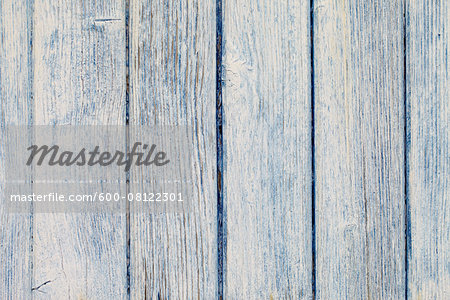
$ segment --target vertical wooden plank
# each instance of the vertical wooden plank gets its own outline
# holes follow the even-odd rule
[[[400,299],[405,297],[404,155],[403,24],[403,1],[366,1],[356,0],[348,1],[320,0],[314,2],[314,55],[316,191],[317,299]]]
[[[224,122],[223,127],[223,162],[224,202],[226,206],[226,224],[227,240],[225,282],[225,299],[310,299],[312,295],[312,262],[311,193],[312,187],[310,79],[310,9],[308,1],[272,1],[258,0],[246,1],[224,0],[223,5],[223,38],[224,42],[223,91]]]
[[[450,6],[448,1],[407,1],[407,67],[407,97],[409,126],[408,171],[408,193],[410,217],[410,236],[408,264],[408,299],[450,299],[450,233],[449,176],[449,91],[448,70],[449,10]]]
[[[0,155],[0,197],[2,197],[0,204],[0,299],[31,299],[31,271],[30,267],[31,231],[31,209],[29,214],[11,214],[5,210],[4,201],[8,201],[4,197],[5,182],[7,174],[5,168],[5,126],[18,125],[31,125],[30,102],[31,83],[30,78],[31,69],[30,64],[30,45],[31,31],[29,26],[32,1],[24,1],[2,0],[0,4],[0,97],[1,104],[0,109],[0,126],[1,130]]]
[[[125,11],[123,1],[71,1],[37,0],[35,4],[33,33],[34,37],[33,45],[35,125],[67,124],[76,125],[125,125],[125,90]],[[126,295],[126,225],[125,214],[81,213],[35,213],[34,218],[34,286],[42,286],[33,293],[34,299],[124,299]],[[87,194],[101,191],[90,190],[81,183],[79,192]],[[125,172],[123,187],[125,191]]]
[[[141,1],[131,0],[130,5],[130,125],[186,125],[190,128],[194,150],[192,154],[193,176],[182,180],[191,181],[194,188],[193,202],[188,214],[180,215],[166,213],[160,214],[130,214],[131,299],[215,299],[217,292],[217,231],[215,107],[215,2],[211,0],[155,1]],[[130,188],[130,193],[139,193],[143,190],[132,189],[134,183]],[[132,175],[130,181],[137,179]],[[136,209],[131,206],[130,213]]]

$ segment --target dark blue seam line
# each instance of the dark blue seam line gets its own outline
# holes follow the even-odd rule
[[[222,20],[222,0],[217,0],[216,5],[216,146],[217,188],[217,228],[218,234],[217,238],[218,262],[218,289],[217,293],[218,299],[224,299],[224,275],[226,263],[226,215],[223,194],[223,118],[222,95],[222,39],[223,35]]]
[[[126,132],[125,146],[127,150],[129,147],[129,121],[130,99],[130,81],[129,83],[130,75],[130,48],[129,25],[130,0],[125,0],[125,50],[126,72],[126,82],[125,105],[125,116]],[[126,201],[126,281],[127,299],[130,299],[131,295],[131,267],[130,246],[131,248],[130,239],[130,205],[129,201]],[[126,173],[126,194],[128,194],[130,190],[130,185],[129,181],[130,177],[130,173],[128,170]],[[125,152],[128,154],[128,150]]]
[[[27,17],[28,39],[28,65],[28,89],[29,87],[28,96],[28,114],[29,120],[27,125],[34,125],[34,96],[33,92],[34,80],[33,75],[34,71],[33,54],[33,30],[34,25],[33,21],[34,7],[34,1],[30,1],[27,8]],[[34,277],[33,279],[34,262],[33,258],[34,244],[34,205],[31,201],[30,205],[29,230],[30,235],[29,256],[29,269],[31,275],[29,279],[29,285],[31,293],[33,292],[33,285]],[[32,166],[31,173],[31,183],[32,187],[34,183],[34,171]],[[34,139],[34,134],[30,137]]]
[[[315,204],[316,199],[315,194],[315,120],[314,116],[315,108],[314,77],[315,76],[314,69],[314,1],[312,0],[310,2],[310,56],[311,80],[310,84],[311,88],[311,152],[311,175],[312,179],[311,200],[311,216],[312,228],[311,232],[312,244],[312,268],[311,272],[312,280],[312,298],[315,299],[316,297],[316,233],[315,228],[316,224],[315,213]]]
[[[403,45],[404,49],[403,66],[403,85],[404,90],[403,93],[404,101],[404,182],[405,204],[405,299],[408,300],[408,279],[409,259],[411,243],[410,213],[409,192],[409,162],[408,155],[409,157],[410,137],[409,133],[410,131],[410,112],[407,89],[407,33],[408,25],[407,6],[405,0],[404,4]]]

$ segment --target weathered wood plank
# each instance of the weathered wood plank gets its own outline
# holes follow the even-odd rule
[[[450,230],[449,179],[450,175],[449,150],[449,89],[448,72],[449,10],[450,6],[448,1],[432,1],[416,0],[407,2],[407,41],[406,45],[407,63],[407,92],[409,145],[408,150],[408,188],[410,232],[408,266],[408,299],[450,299]]]
[[[125,98],[125,10],[123,1],[72,1],[36,0],[35,4],[33,33],[34,95],[35,125],[59,124],[84,125],[116,125],[125,124],[126,103]],[[33,285],[38,286],[45,282],[49,282],[33,293],[34,299],[124,299],[127,293],[126,280],[126,221],[125,214],[55,214],[35,213],[34,218],[34,256]],[[101,192],[80,184],[79,192],[86,194]],[[125,172],[122,186],[125,191]]]
[[[223,63],[223,105],[224,113],[223,136],[223,179],[224,187],[223,196],[226,209],[226,229],[227,237],[225,284],[225,299],[311,299],[312,287],[311,168],[311,131],[310,80],[310,12],[309,1],[246,1],[224,0],[223,5]]]
[[[31,299],[31,263],[30,259],[31,239],[31,206],[29,214],[11,214],[5,210],[4,201],[4,193],[6,176],[5,163],[5,126],[12,125],[31,125],[30,100],[31,91],[30,46],[31,31],[29,28],[31,5],[30,1],[1,0],[0,5],[0,98],[1,103],[0,110],[0,195],[1,199],[0,206],[0,299]]]
[[[141,1],[131,0],[130,8],[130,125],[187,125],[193,138],[192,143],[192,176],[181,180],[191,181],[195,191],[192,199],[187,200],[193,202],[188,214],[177,215],[172,213],[155,214],[141,213],[134,214],[136,207],[130,207],[130,243],[131,299],[215,299],[217,292],[217,236],[215,110],[215,2],[211,0],[155,1]],[[141,179],[138,174],[132,172],[130,176],[130,192],[135,193],[143,192],[143,188],[150,185],[143,183],[138,187],[133,183]],[[162,173],[158,180],[171,178],[164,178]]]
[[[320,0],[314,2],[314,57],[315,123],[316,203],[317,299],[400,299],[405,297],[405,248],[404,138],[403,5],[403,1],[364,1],[358,0],[346,1]]]

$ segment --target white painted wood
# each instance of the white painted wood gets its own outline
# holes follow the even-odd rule
[[[188,214],[176,215],[172,213],[154,214],[130,214],[130,263],[131,299],[215,299],[217,292],[217,221],[215,106],[215,1],[210,0],[156,1],[141,1],[131,0],[130,8],[130,125],[189,125],[194,151],[191,156],[193,169],[191,178],[182,178],[182,180],[191,181],[195,191],[192,206]],[[131,193],[142,192],[147,184],[143,183],[139,188],[133,190],[134,184],[129,188]],[[142,180],[139,174],[131,171],[130,182]],[[174,179],[164,178],[162,173],[158,179]],[[131,207],[130,212],[134,211],[137,207]]]
[[[34,122],[38,125],[60,124],[83,125],[125,125],[125,76],[126,72],[125,55],[125,10],[123,1],[72,1],[36,0],[34,6],[33,22],[34,112]],[[125,299],[127,294],[126,269],[126,219],[124,213],[116,215],[99,213],[95,214],[80,213],[52,214],[36,213],[34,219],[33,253],[34,257],[33,274],[33,287],[47,283],[33,292],[34,299]],[[79,193],[101,192],[80,184]],[[125,180],[121,187],[125,191]]]
[[[315,151],[316,173],[316,213],[317,299],[403,299],[405,295],[405,230],[404,155],[403,6],[403,1],[363,1],[359,0],[345,1],[320,0],[314,2],[314,29]]]
[[[0,126],[1,130],[0,135],[0,237],[0,299],[31,299],[31,263],[30,259],[31,239],[31,209],[29,214],[11,214],[5,210],[4,201],[7,201],[4,197],[5,182],[7,174],[5,168],[5,126],[12,125],[26,125],[31,123],[30,106],[30,93],[31,89],[30,74],[31,70],[29,64],[30,52],[29,41],[31,32],[29,29],[30,13],[31,5],[28,1],[1,0],[0,5]]]
[[[224,299],[312,299],[312,131],[315,135],[316,299],[405,299],[437,299],[450,299],[449,238],[450,233],[448,134],[448,1],[408,0],[404,1],[314,0],[314,71],[310,67],[310,1],[223,0],[223,25],[224,189],[226,249]],[[130,298],[216,299],[218,286],[215,77],[216,67],[216,2],[211,0],[153,1],[129,0],[130,52],[126,53],[125,1],[0,0],[0,125],[2,137],[7,124],[62,124],[85,125],[126,124],[126,86],[129,82],[130,124],[188,124],[194,149],[192,177],[187,178],[195,189],[193,206],[188,214],[130,215]],[[0,299],[123,299],[127,297],[126,215],[92,214],[8,214],[0,204]],[[407,192],[409,205],[405,210],[404,101],[407,100]],[[0,142],[0,198],[5,186],[4,141]],[[314,131],[311,127],[311,70],[314,76]],[[407,50],[406,96],[404,100],[403,52]],[[404,11],[406,12],[406,50],[403,45]],[[130,78],[126,79],[126,58],[129,53]],[[405,211],[409,211],[410,228],[405,228]],[[95,192],[80,184],[80,193]],[[405,231],[409,234],[409,249],[405,248]],[[405,250],[410,254],[405,266]]]
[[[450,175],[449,146],[449,92],[448,69],[449,14],[450,6],[448,1],[432,1],[416,0],[407,2],[407,41],[406,45],[407,63],[407,101],[409,114],[408,181],[408,193],[410,218],[410,236],[408,266],[408,299],[450,299],[450,228],[449,179]]]
[[[310,79],[310,14],[308,1],[272,1],[256,0],[246,1],[224,0],[223,5],[223,39],[224,43],[223,90],[224,124],[223,130],[224,160],[224,201],[226,208],[226,242],[225,299],[312,299],[312,260],[311,195],[312,187]]]

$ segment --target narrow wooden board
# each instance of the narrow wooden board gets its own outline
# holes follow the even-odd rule
[[[191,142],[194,150],[192,154],[192,176],[181,179],[185,181],[191,181],[195,192],[192,199],[192,205],[188,213],[179,215],[171,213],[156,214],[142,213],[135,214],[136,207],[130,207],[130,299],[215,299],[217,292],[217,233],[215,99],[215,2],[211,0],[153,1],[141,1],[131,0],[130,5],[130,45],[130,125],[187,125],[193,138]],[[144,192],[145,181],[139,188],[133,182],[139,180],[139,174],[131,172],[130,193]]]
[[[309,19],[310,13],[309,1],[245,1],[225,0],[223,4],[223,106],[224,112],[223,135],[223,194],[226,216],[226,261],[224,294],[226,299],[310,299],[312,295],[312,227],[311,204],[312,194],[311,124],[310,25]]]
[[[126,69],[125,58],[125,9],[123,1],[114,1],[36,0],[33,18],[34,114],[36,125],[70,124],[75,125],[124,125],[126,121],[125,80]],[[125,299],[127,294],[126,239],[126,220],[125,215],[73,213],[59,214],[35,213],[34,218],[34,252],[33,287],[40,287],[32,292],[35,299]],[[79,193],[89,194],[102,191],[91,190],[81,183]],[[123,179],[123,191],[126,187],[124,174]]]
[[[407,2],[407,39],[406,44],[407,66],[407,92],[409,145],[408,150],[408,195],[410,218],[408,253],[408,299],[450,299],[450,210],[449,197],[450,187],[449,182],[450,172],[449,149],[449,90],[448,71],[449,65],[448,61],[449,19],[450,5],[448,1],[430,1],[419,0]]]
[[[315,155],[316,233],[316,277],[317,299],[401,299],[405,297],[405,234],[404,151],[404,62],[403,35],[404,5],[402,1],[342,1],[320,0],[313,3],[314,26]]]
[[[5,150],[5,126],[16,125],[31,125],[30,100],[31,91],[30,44],[31,32],[29,28],[31,4],[27,1],[1,0],[0,5],[0,115],[0,197],[2,197],[0,204],[0,299],[31,299],[31,262],[30,257],[32,228],[31,227],[31,205],[29,214],[12,214],[6,211],[3,201],[7,201],[4,197],[5,183],[7,172],[5,168],[6,155]]]

